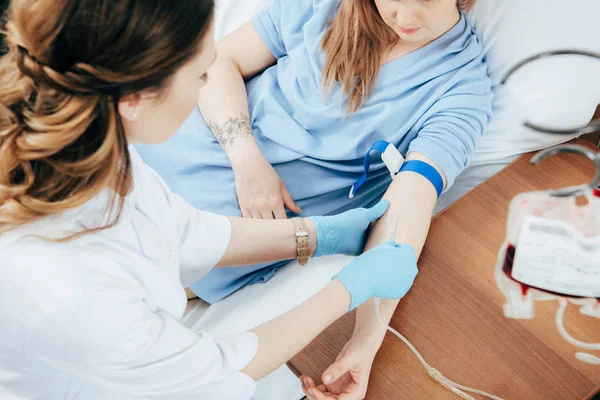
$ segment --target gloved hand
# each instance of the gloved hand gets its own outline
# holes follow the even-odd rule
[[[352,297],[349,312],[372,297],[391,299],[401,299],[411,287],[418,272],[415,251],[411,245],[398,245],[391,239],[368,251],[356,258],[341,270],[342,271],[331,279],[338,279],[346,288]]]
[[[352,210],[333,216],[323,216],[311,217],[315,225],[317,233],[317,247],[314,257],[326,256],[335,254],[356,255],[360,254],[363,249],[367,230],[371,222],[380,218],[386,211],[389,205],[389,201],[383,200],[373,207],[369,209],[362,208]]]

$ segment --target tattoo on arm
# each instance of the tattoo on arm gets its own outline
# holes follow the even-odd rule
[[[253,135],[251,123],[249,116],[241,113],[239,117],[231,117],[224,123],[220,125],[212,121],[209,122],[208,126],[216,138],[219,144],[223,147],[228,146],[226,145],[232,146],[237,139],[243,137]]]

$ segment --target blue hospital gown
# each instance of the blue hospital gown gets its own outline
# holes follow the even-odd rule
[[[475,146],[491,115],[491,85],[483,55],[483,46],[463,14],[456,26],[435,41],[420,49],[382,66],[371,95],[359,112],[346,115],[346,102],[338,84],[329,98],[321,90],[321,78],[325,57],[320,47],[321,39],[341,0],[274,0],[252,19],[252,24],[277,59],[277,63],[246,83],[254,136],[264,156],[274,167],[305,216],[335,214],[353,208],[373,205],[381,198],[392,180],[382,161],[376,160],[371,164],[369,179],[352,200],[348,199],[349,189],[362,173],[364,155],[375,141],[383,139],[395,144],[404,156],[409,151],[421,152],[436,162],[448,178],[448,187],[468,164]],[[160,174],[172,190],[197,208],[231,216],[241,216],[237,199],[233,172],[228,158],[196,109],[176,134],[168,142],[158,145],[137,147],[143,159]],[[202,298],[212,304],[248,284],[267,281],[285,262],[213,270],[190,288]]]

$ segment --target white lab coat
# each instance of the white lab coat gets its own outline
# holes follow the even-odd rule
[[[220,260],[230,240],[231,226],[225,217],[197,210],[169,191],[157,174],[144,164],[132,147],[134,190],[126,199],[122,215],[115,227],[62,244],[31,236],[63,237],[67,234],[99,226],[106,218],[104,211],[112,193],[108,188],[80,208],[32,223],[0,236],[0,399],[17,399],[172,399],[250,399],[256,384],[250,377],[240,372],[256,354],[259,339],[251,332],[215,338],[203,331],[193,332],[179,323],[187,305],[183,287],[202,277]]]

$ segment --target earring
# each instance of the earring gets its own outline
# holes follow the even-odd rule
[[[135,119],[133,120],[137,119],[138,115],[136,111],[135,110],[132,114],[132,119]]]

